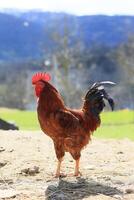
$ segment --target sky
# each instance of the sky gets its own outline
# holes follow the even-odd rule
[[[45,11],[66,12],[71,14],[82,15],[93,15],[97,14],[116,15],[134,15],[134,0],[36,0],[0,0],[0,8],[27,9],[41,9]]]

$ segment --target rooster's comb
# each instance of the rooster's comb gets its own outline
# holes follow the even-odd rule
[[[43,73],[44,72],[39,72],[35,74],[32,76],[32,83],[33,85],[37,83],[38,81],[42,80],[43,81],[47,81],[48,82],[51,78],[50,74],[45,72]]]

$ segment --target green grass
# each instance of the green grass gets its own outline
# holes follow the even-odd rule
[[[128,138],[134,140],[134,111],[124,110],[123,111],[107,112],[103,112],[101,116],[102,125],[97,130],[94,134],[94,136],[102,138],[118,138],[116,139]],[[13,122],[17,125],[19,126],[20,130],[40,130],[40,128],[39,126],[36,112],[30,111],[22,111],[18,110],[6,109],[2,108],[1,110],[0,108],[0,118],[4,119],[8,121]]]
[[[115,126],[117,125],[107,126],[103,125],[99,128],[97,130],[94,135],[95,137],[104,138],[114,138],[119,139],[128,138],[132,140],[134,140],[134,124],[126,124],[128,125],[123,125]]]
[[[124,110],[120,111],[110,112],[103,112],[101,116],[101,120],[102,122],[101,127],[97,129],[97,130],[94,134],[94,136],[102,138],[115,138],[117,139],[128,138],[132,140],[134,140],[134,111]]]
[[[117,125],[121,124],[134,123],[134,111],[131,111],[126,109],[126,110],[119,111],[109,112],[103,112],[101,116],[101,120],[103,123],[104,124],[119,124]]]
[[[2,109],[4,108],[0,109],[0,118],[7,120],[7,121],[15,123],[19,128],[21,130],[39,130],[39,126],[36,112],[30,111],[23,111],[12,109]]]

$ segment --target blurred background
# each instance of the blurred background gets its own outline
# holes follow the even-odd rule
[[[80,107],[85,92],[90,85],[96,81],[108,80],[116,82],[117,85],[110,91],[116,103],[116,109],[134,109],[134,21],[134,4],[133,0],[118,0],[118,2],[115,0],[94,0],[94,2],[90,0],[81,1],[53,0],[48,1],[40,0],[35,3],[31,1],[7,0],[4,1],[0,0],[0,107],[16,108],[23,110],[36,110],[36,105],[33,89],[31,85],[31,76],[38,71],[47,71],[51,73],[53,83],[60,91],[65,100],[66,104],[71,107]]]
[[[37,71],[49,71],[53,78],[52,82],[61,92],[67,104],[72,107],[79,107],[81,104],[81,100],[84,93],[91,84],[96,81],[108,80],[116,82],[117,86],[111,90],[112,95],[116,102],[116,109],[134,109],[134,21],[133,10],[134,4],[132,0],[126,1],[116,0],[110,0],[109,3],[105,0],[95,0],[93,4],[90,0],[81,1],[51,0],[50,1],[40,0],[34,3],[31,1],[24,0],[23,3],[17,0],[1,0],[0,5],[0,107],[3,107],[33,110],[35,109],[35,100],[33,96],[33,89],[31,85],[31,75]]]

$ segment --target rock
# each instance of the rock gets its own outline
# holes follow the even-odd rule
[[[5,166],[7,163],[8,162],[0,162],[0,168]]]
[[[67,200],[71,199],[70,196],[63,193],[58,193],[60,194],[56,194],[55,196],[57,200]]]
[[[104,180],[105,178],[105,181],[110,181],[112,179],[109,177],[105,176]]]
[[[0,119],[0,129],[5,130],[19,130],[19,129],[15,124],[11,123],[8,122],[2,119]]]
[[[39,173],[39,167],[37,166],[35,166],[31,168],[26,168],[21,170],[21,174],[27,175],[31,175],[32,176],[38,173]]]
[[[118,154],[124,154],[124,152],[123,151],[119,151],[119,152],[116,153]]]
[[[21,174],[28,174],[29,170],[29,168],[26,168],[21,170]]]
[[[36,173],[36,171],[32,168],[33,169],[29,169],[28,174],[31,175],[35,175]]]
[[[35,166],[34,167],[29,169],[29,174],[32,175],[36,175],[34,174],[39,173],[39,167]]]
[[[56,191],[57,187],[55,185],[51,185],[47,188],[51,191]]]
[[[14,151],[14,149],[10,149],[9,151],[10,153]]]
[[[1,147],[0,148],[0,152],[6,151],[5,150],[5,148]]]
[[[126,188],[125,191],[125,193],[129,194],[134,193],[134,188]]]

